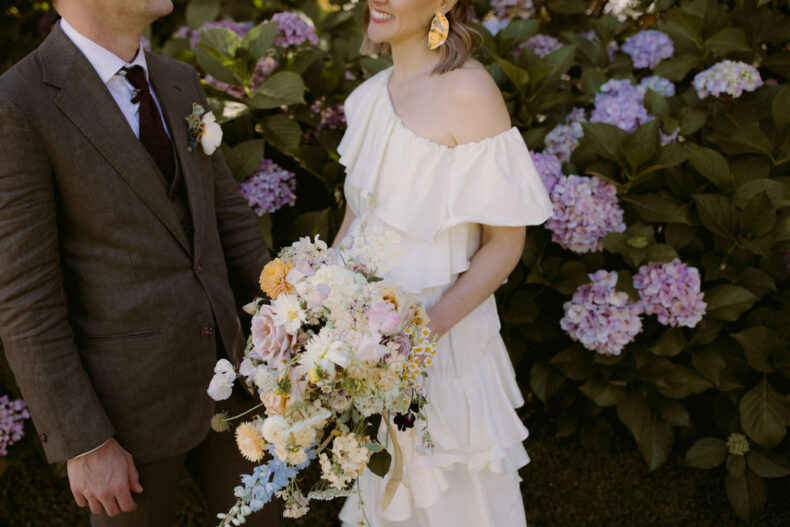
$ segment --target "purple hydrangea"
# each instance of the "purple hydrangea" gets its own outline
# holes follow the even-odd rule
[[[623,349],[642,329],[642,307],[640,303],[631,301],[626,293],[615,290],[618,277],[617,273],[604,270],[600,270],[588,275],[593,282],[580,286],[574,293],[572,299],[564,303],[564,315],[559,324],[574,341],[580,342],[586,349],[606,355],[619,355]]]
[[[520,52],[523,48],[528,48],[541,57],[543,57],[554,51],[563,47],[563,44],[557,39],[549,35],[541,34],[537,34],[522,44],[516,49],[516,53]]]
[[[740,97],[744,91],[754,91],[763,84],[759,71],[752,66],[738,61],[725,60],[698,74],[694,78],[693,85],[697,92],[700,99],[704,99],[709,95],[718,96],[726,94],[734,98]]]
[[[254,27],[254,22],[238,22],[231,20],[223,20],[221,21],[210,22],[203,24],[198,30],[192,30],[187,26],[183,26],[174,33],[174,38],[189,38],[191,49],[196,49],[200,40],[200,30],[219,27],[231,30],[242,38]]]
[[[565,162],[569,160],[572,152],[577,147],[579,143],[578,139],[583,136],[583,131],[581,123],[585,121],[585,113],[583,109],[579,108],[575,108],[566,116],[565,123],[556,126],[544,137],[545,153],[555,155],[560,161]]]
[[[660,31],[654,30],[643,30],[627,39],[621,49],[631,57],[635,68],[650,68],[651,70],[662,60],[671,57],[674,52],[674,46],[670,37],[666,34]]]
[[[275,14],[270,20],[278,22],[278,30],[275,45],[283,47],[296,46],[308,41],[312,45],[318,45],[318,39],[314,27],[298,14],[293,12],[281,12]]]
[[[610,62],[614,60],[616,53],[620,48],[618,44],[615,40],[611,40],[606,46],[606,50]],[[592,42],[601,42],[594,30],[590,29],[579,33],[579,36],[583,37]]]
[[[279,64],[273,57],[262,57],[256,64],[250,86],[250,90],[254,93],[279,65]],[[232,96],[238,99],[246,99],[247,95],[244,89],[238,86],[231,85],[208,75],[203,79],[207,84]]]
[[[245,181],[240,184],[240,190],[242,195],[258,216],[274,212],[286,205],[295,206],[296,197],[295,190],[296,186],[295,174],[280,167],[268,159],[264,159],[257,170]]]
[[[24,437],[24,421],[30,418],[25,402],[20,399],[11,401],[7,395],[0,396],[0,456],[7,456],[9,447]]]
[[[590,122],[603,122],[617,126],[630,133],[646,122],[653,119],[648,113],[643,103],[643,99],[647,88],[643,86],[634,86],[629,79],[611,79],[601,86],[600,93],[595,96],[595,107],[590,118]]]
[[[324,107],[326,97],[322,96],[314,101],[310,109],[315,113],[320,115],[320,121],[316,128],[307,132],[307,135],[318,136],[323,129],[341,129],[346,127],[346,119],[343,104],[338,104],[331,106]]]
[[[664,97],[669,97],[674,96],[676,92],[675,85],[669,80],[659,76],[655,75],[643,78],[640,82],[640,86],[649,89],[653,90]]]
[[[660,130],[660,134],[661,144],[663,146],[676,141],[679,135],[680,128],[676,127],[674,131],[670,134],[665,134],[663,130],[664,129]]]
[[[535,9],[533,0],[492,0],[490,4],[491,9],[483,18],[482,25],[488,29],[494,35],[509,25],[512,20],[516,18],[529,19],[535,14]]]
[[[676,258],[667,264],[658,262],[654,262],[641,266],[633,279],[634,286],[639,292],[645,314],[655,314],[661,324],[675,327],[680,326],[695,327],[705,314],[706,304],[703,300],[704,294],[701,290],[701,281],[699,272],[696,268],[687,266]]]
[[[544,153],[531,153],[531,157],[538,173],[540,174],[547,191],[550,193],[556,184],[563,175],[562,170],[562,163],[555,155]]]
[[[616,187],[599,179],[575,175],[561,176],[553,187],[550,196],[553,206],[554,214],[544,225],[552,234],[552,240],[564,248],[579,254],[600,251],[604,248],[600,239],[610,232],[624,232],[626,227],[623,221],[623,211],[619,206]]]

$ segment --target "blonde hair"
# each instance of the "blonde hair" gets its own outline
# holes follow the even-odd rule
[[[462,67],[481,39],[480,34],[467,24],[471,10],[471,0],[458,0],[446,15],[449,22],[450,30],[446,42],[438,50],[440,54],[440,61],[432,73],[441,74]],[[374,55],[391,54],[391,46],[387,43],[376,43],[370,40],[367,34],[368,26],[370,22],[370,7],[366,4],[364,12],[364,32],[362,45],[360,50],[361,54]],[[429,27],[426,27],[426,46]]]

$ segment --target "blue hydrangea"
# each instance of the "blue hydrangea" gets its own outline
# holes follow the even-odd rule
[[[647,88],[643,86],[634,86],[629,79],[612,79],[601,86],[600,93],[595,96],[595,107],[590,118],[590,122],[603,122],[617,126],[630,133],[637,129],[641,125],[653,119],[648,113],[642,101]]]
[[[662,32],[655,30],[643,30],[629,38],[625,41],[621,49],[631,57],[635,68],[650,68],[651,70],[662,60],[671,57],[674,52],[674,46],[672,41],[668,35]]]
[[[718,96],[726,94],[736,98],[740,97],[744,91],[754,91],[763,84],[759,71],[751,65],[735,61],[725,60],[716,64],[710,68],[696,75],[693,84],[701,100],[709,95]]]
[[[669,97],[674,96],[676,92],[675,85],[669,80],[659,76],[654,75],[643,78],[640,82],[640,86],[653,90],[664,97]]]

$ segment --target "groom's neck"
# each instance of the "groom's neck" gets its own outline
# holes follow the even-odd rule
[[[133,61],[137,54],[142,34],[146,26],[155,20],[156,16],[150,18],[127,16],[128,13],[109,8],[105,9],[97,9],[88,2],[65,0],[59,0],[56,4],[56,8],[60,15],[75,29],[84,36],[108,50],[123,60],[128,63]]]

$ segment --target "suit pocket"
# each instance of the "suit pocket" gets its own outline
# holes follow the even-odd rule
[[[81,335],[76,338],[79,340],[85,342],[123,341],[132,340],[159,335],[163,331],[160,329],[155,329],[153,330],[143,330],[134,332],[103,335]]]

